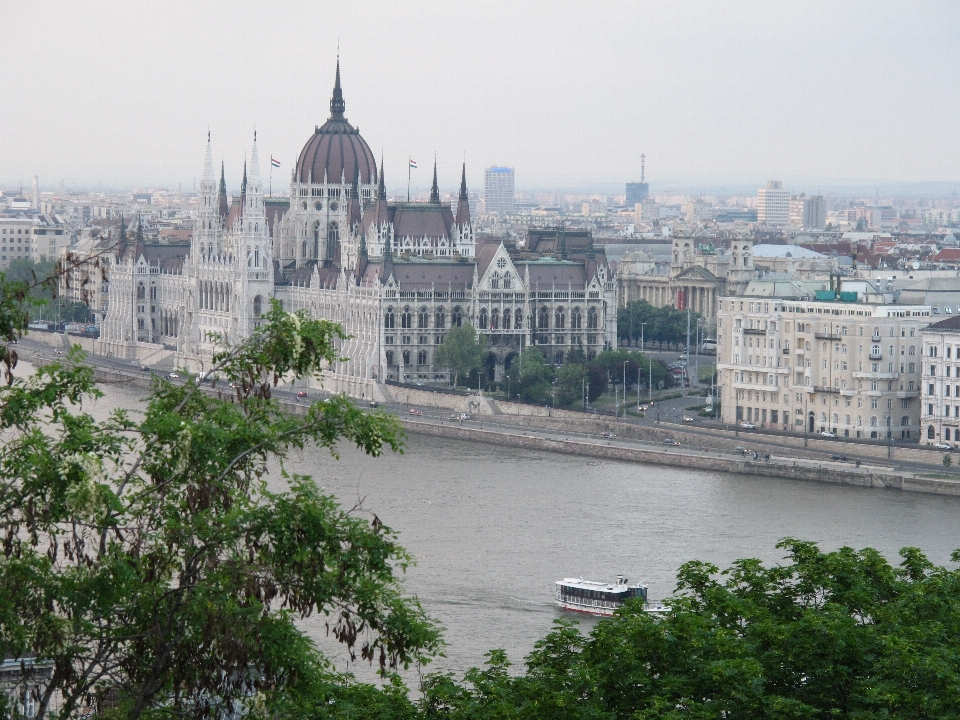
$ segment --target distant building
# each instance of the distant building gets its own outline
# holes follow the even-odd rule
[[[649,183],[645,182],[632,182],[626,183],[625,202],[624,204],[629,207],[641,203],[649,197]]]
[[[789,223],[790,195],[789,191],[783,189],[781,180],[768,180],[766,187],[758,190],[757,201],[758,222],[770,226],[785,226]]]
[[[634,205],[634,221],[637,225],[644,223],[652,222],[659,219],[660,215],[660,209],[658,204],[653,200],[648,198]]]
[[[10,217],[0,217],[0,270],[8,268],[11,261],[22,259],[37,261],[45,259],[58,259],[61,248],[70,244],[72,236],[67,227],[55,216],[43,214],[37,215],[20,214]]]
[[[485,169],[485,211],[489,213],[497,213],[512,212],[515,207],[515,173],[513,168],[493,166]]]
[[[823,195],[809,196],[801,195],[792,197],[789,203],[789,209],[788,224],[793,227],[801,229],[824,229],[826,225],[826,204]]]
[[[960,443],[960,376],[955,368],[960,362],[960,316],[954,316],[930,325],[921,331],[923,338],[921,380],[922,393],[920,422],[921,426],[920,443],[927,445],[942,443]]]

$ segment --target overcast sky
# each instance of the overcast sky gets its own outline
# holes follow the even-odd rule
[[[229,185],[235,188],[256,125],[266,174],[271,154],[283,163],[272,179],[275,187],[289,184],[289,171],[315,126],[327,120],[338,40],[346,111],[378,158],[383,152],[389,186],[404,184],[408,155],[419,161],[413,185],[427,185],[434,153],[444,188],[457,186],[461,161],[466,158],[469,184],[480,190],[484,165],[514,165],[519,188],[614,186],[639,178],[640,153],[647,155],[647,178],[655,186],[761,185],[768,178],[782,178],[792,189],[812,191],[821,184],[960,180],[960,3],[886,2],[532,2],[143,2],[36,2],[0,0],[0,188],[40,177],[41,188],[77,185],[191,187],[201,172],[207,129],[212,131],[215,157],[225,159]]]

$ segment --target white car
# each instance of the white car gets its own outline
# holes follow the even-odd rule
[[[171,373],[167,376],[169,380],[176,380],[180,378],[180,376],[176,373]]]
[[[744,421],[739,425],[743,429],[756,429],[755,425],[749,422],[745,421]]]
[[[937,442],[934,447],[937,449],[946,450],[951,450],[954,448],[950,444],[943,442]]]
[[[834,433],[826,430],[820,433],[821,436],[827,438],[835,438],[838,436]]]
[[[687,423],[692,423],[694,422],[694,418],[690,416],[683,416],[682,418],[682,422]]]

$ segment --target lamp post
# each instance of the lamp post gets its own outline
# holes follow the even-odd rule
[[[648,323],[644,322],[640,323],[641,329],[641,353],[645,352],[644,351],[644,326]]]

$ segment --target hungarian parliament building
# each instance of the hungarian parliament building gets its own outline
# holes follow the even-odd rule
[[[265,198],[255,137],[238,196],[228,197],[222,166],[218,180],[209,136],[190,244],[135,241],[118,248],[109,266],[109,301],[96,354],[155,364],[163,362],[197,371],[207,368],[220,343],[237,341],[251,334],[274,299],[287,311],[305,310],[310,317],[338,322],[350,337],[339,350],[344,360],[325,375],[325,387],[359,396],[384,381],[448,384],[449,370],[436,364],[434,355],[450,328],[470,322],[486,340],[486,376],[496,382],[524,348],[537,345],[549,361],[560,364],[571,350],[579,347],[587,357],[616,346],[617,288],[602,248],[594,248],[590,232],[560,228],[531,230],[525,241],[516,243],[476,235],[471,220],[464,167],[456,207],[441,202],[435,169],[429,202],[388,202],[384,176],[366,142],[346,119],[338,61],[329,119],[307,139],[292,175],[288,199]]]

